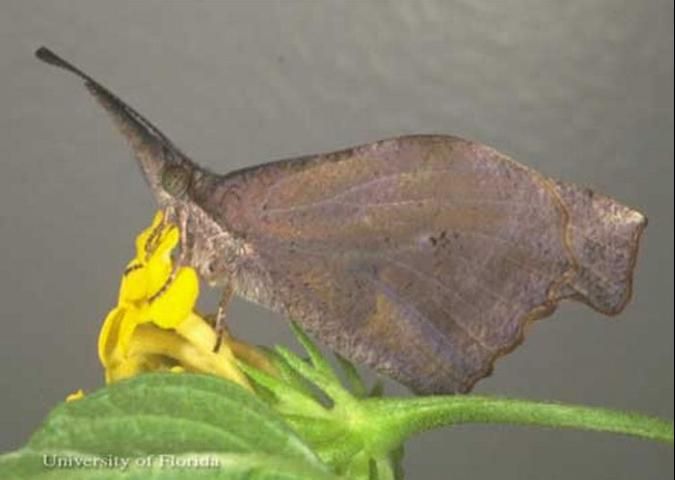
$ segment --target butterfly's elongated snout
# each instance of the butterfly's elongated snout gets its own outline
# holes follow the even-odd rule
[[[90,76],[70,63],[64,60],[45,47],[40,47],[35,53],[38,58],[50,64],[71,72],[83,79],[87,88],[99,103],[109,114],[118,128],[127,139],[135,154],[142,172],[161,206],[164,206],[171,196],[164,187],[163,176],[166,181],[165,172],[181,167],[189,173],[200,169],[184,154],[156,127],[149,121]],[[175,174],[170,176],[175,179]]]

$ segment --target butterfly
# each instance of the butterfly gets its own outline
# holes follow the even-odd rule
[[[619,314],[629,300],[640,236],[646,225],[646,216],[608,197],[569,183],[553,180],[480,143],[446,135],[414,135],[387,139],[334,152],[281,160],[224,174],[208,172],[183,153],[159,129],[90,76],[43,47],[35,53],[42,60],[77,74],[128,140],[160,207],[181,229],[181,262],[194,267],[203,281],[223,289],[217,324],[223,326],[229,301],[235,294],[267,307],[295,321],[346,358],[371,367],[421,393],[467,393],[479,379],[491,374],[495,360],[519,346],[529,323],[552,314],[562,299],[578,300],[607,315]]]

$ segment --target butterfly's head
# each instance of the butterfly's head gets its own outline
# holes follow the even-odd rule
[[[160,144],[149,150],[147,155],[137,155],[137,159],[142,172],[153,193],[160,208],[184,206],[188,204],[200,203],[200,199],[207,195],[213,182],[217,176],[202,168],[180,152],[168,148]]]
[[[167,147],[160,142],[148,142],[147,148],[136,148],[138,164],[160,207],[166,207],[187,200],[198,176],[199,168],[191,161],[179,152]]]

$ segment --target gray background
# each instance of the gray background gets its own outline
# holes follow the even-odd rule
[[[632,409],[673,418],[673,4],[669,1],[572,1],[270,2],[146,2],[6,1],[0,2],[0,264],[1,346],[0,449],[19,447],[50,409],[74,388],[95,389],[103,384],[95,348],[99,325],[116,298],[119,274],[130,257],[134,235],[150,221],[155,207],[124,142],[78,81],[33,59],[33,49],[44,43],[90,72],[155,122],[196,160],[221,172],[278,158],[334,149],[406,133],[450,133],[480,140],[553,177],[591,186],[647,213],[650,221],[639,260],[634,300],[620,317],[608,320],[581,305],[565,304],[555,316],[536,325],[521,348],[498,363],[494,376],[478,384],[477,392]],[[496,427],[471,426],[425,434],[408,443],[406,464],[410,479],[562,478],[597,479],[673,478],[673,448],[609,435]],[[237,300],[231,310],[233,329],[244,337],[260,343],[291,343],[285,322],[261,309]],[[389,392],[405,392],[392,384]]]

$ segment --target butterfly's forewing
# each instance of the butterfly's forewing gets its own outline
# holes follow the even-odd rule
[[[574,285],[581,261],[573,247],[571,212],[560,194],[560,186],[487,147],[453,137],[417,136],[394,139],[316,157],[278,162],[228,176],[223,189],[236,190],[236,196],[223,196],[223,220],[245,236],[266,275],[250,281],[242,271],[242,283],[266,284],[266,294],[257,298],[296,320],[342,354],[358,362],[364,362],[421,392],[463,392],[490,372],[494,360],[520,343],[526,322],[551,313],[561,297],[585,295]],[[624,257],[633,256],[638,235],[633,235],[629,251],[619,253]],[[630,279],[631,262],[625,276]]]

